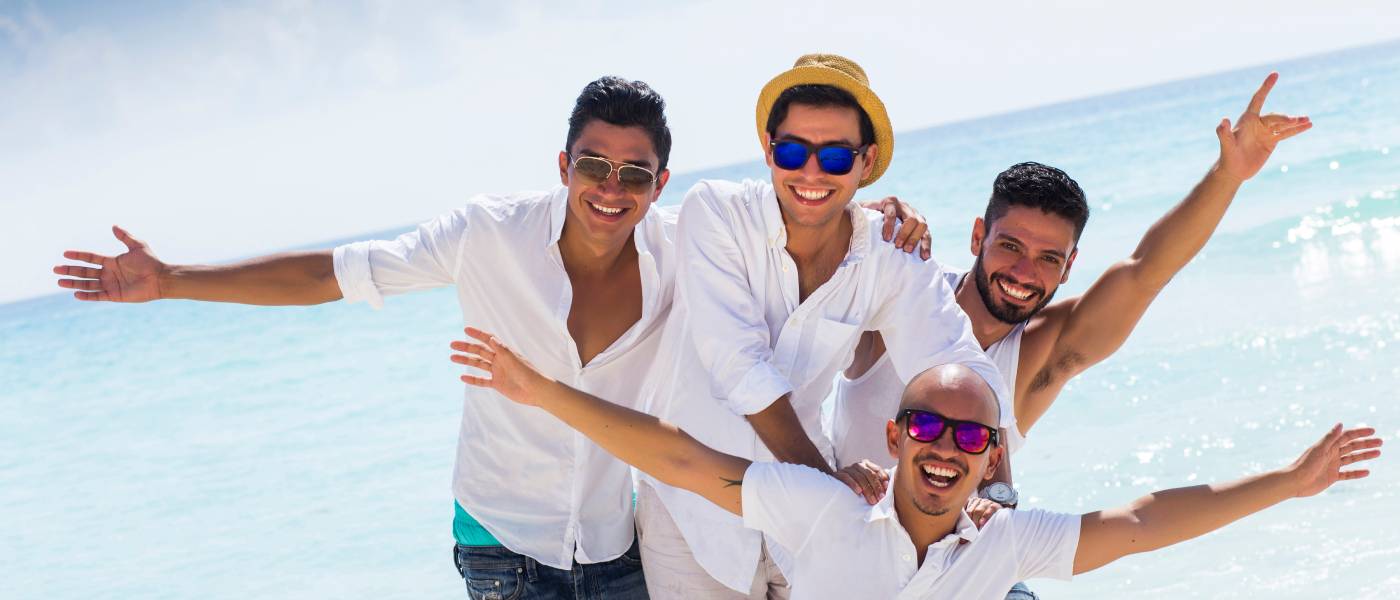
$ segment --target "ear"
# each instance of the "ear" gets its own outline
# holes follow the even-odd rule
[[[1063,284],[1068,281],[1071,269],[1073,265],[1074,261],[1077,256],[1077,246],[1071,252],[1066,261],[1064,270],[1059,284]]]
[[[880,149],[878,145],[872,143],[867,149],[865,155],[864,164],[861,171],[860,177],[860,181],[865,181],[871,174],[878,159]]]
[[[651,202],[656,202],[661,194],[665,186],[669,180],[669,169],[665,169],[660,172],[657,177],[656,186],[653,194],[651,198]]]
[[[901,438],[899,427],[894,419],[887,421],[886,427],[888,452],[892,458],[899,459],[899,450],[898,445]]]
[[[976,217],[974,221],[974,225],[971,236],[970,249],[973,256],[980,256],[983,242],[986,232],[986,226],[982,217]]]
[[[989,459],[985,470],[982,477],[983,481],[988,481],[994,478],[1000,464],[1004,457],[1004,446],[998,445],[989,450]]]
[[[764,150],[765,162],[770,169],[776,168],[773,162],[771,140],[771,136],[768,132],[761,133],[761,143]]]
[[[565,186],[569,185],[568,169],[570,164],[568,153],[562,151],[559,153],[558,160],[561,184]]]

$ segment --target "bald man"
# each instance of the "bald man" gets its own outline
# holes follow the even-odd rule
[[[470,341],[454,341],[452,361],[487,372],[490,376],[462,375],[467,384],[494,389],[513,401],[539,407],[590,438],[617,457],[668,484],[693,492],[743,518],[746,526],[766,533],[789,551],[792,598],[1002,598],[1014,582],[1037,577],[1069,578],[1130,554],[1150,551],[1191,539],[1290,498],[1315,495],[1338,481],[1366,477],[1369,471],[1342,467],[1379,457],[1381,442],[1370,428],[1343,430],[1339,423],[1288,467],[1224,483],[1155,492],[1123,507],[1077,515],[1035,509],[997,512],[980,531],[962,509],[981,481],[992,477],[1004,451],[997,434],[998,402],[983,380],[961,365],[937,366],[915,377],[905,389],[898,414],[885,425],[888,450],[896,460],[890,492],[872,507],[831,476],[806,466],[746,460],[715,451],[669,423],[589,395],[541,375],[493,335],[469,328]]]

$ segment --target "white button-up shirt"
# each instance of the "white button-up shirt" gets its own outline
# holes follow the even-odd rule
[[[671,303],[674,274],[672,253],[675,216],[652,207],[634,232],[643,293],[642,318],[589,364],[583,366],[567,327],[573,292],[558,247],[567,209],[567,189],[503,196],[477,196],[462,207],[392,241],[359,242],[334,249],[334,271],[345,299],[381,306],[382,296],[455,284],[465,323],[496,334],[530,360],[542,373],[583,391],[634,409],[641,409],[640,375],[650,369]],[[633,487],[629,467],[545,411],[512,402],[492,390],[466,386],[453,484],[456,501],[507,548],[555,568],[612,560],[626,551],[634,540]]]
[[[956,530],[928,547],[922,565],[918,564],[916,548],[897,517],[891,492],[872,507],[836,479],[806,466],[776,463],[753,463],[744,475],[742,495],[743,522],[765,533],[788,549],[787,578],[791,584],[791,600],[838,598],[1001,600],[1015,583],[1038,576],[1070,580],[1079,537],[1080,516],[1034,509],[998,511],[979,532],[965,512],[961,512]]]
[[[1015,418],[996,366],[984,356],[937,263],[924,261],[879,238],[880,213],[848,206],[853,229],[848,254],[829,280],[800,302],[797,267],[786,249],[786,230],[772,185],[766,182],[702,181],[688,192],[682,204],[677,236],[677,295],[649,392],[652,413],[679,425],[698,440],[719,451],[753,460],[774,459],[745,418],[787,393],[804,430],[830,461],[832,446],[822,432],[821,404],[832,389],[835,375],[849,363],[861,331],[881,330],[901,379],[907,380],[933,365],[965,363],[988,381],[1002,401],[1003,427]],[[650,479],[699,563],[714,579],[736,590],[749,591],[759,559],[761,534],[744,528],[738,518],[694,494]]]

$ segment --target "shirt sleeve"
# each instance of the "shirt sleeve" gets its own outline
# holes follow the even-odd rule
[[[452,285],[456,280],[467,228],[467,209],[459,209],[421,225],[391,241],[383,240],[364,241],[340,246],[334,249],[334,272],[344,299],[348,302],[362,301],[377,309],[383,305],[383,296]]]
[[[1073,577],[1073,567],[1079,538],[1081,515],[1059,513],[1036,509],[999,511],[1009,513],[1008,517],[1013,528],[1019,579],[1027,579],[1040,577],[1069,580]]]
[[[793,389],[791,383],[773,366],[769,332],[762,308],[751,289],[733,226],[725,220],[712,189],[703,181],[688,192],[682,204],[678,227],[677,300],[685,304],[690,322],[691,339],[700,361],[711,377],[712,395],[722,400],[730,410],[740,415],[750,415],[761,411]]]
[[[763,532],[779,542],[783,547],[795,554],[800,552],[825,512],[844,496],[856,499],[846,486],[828,475],[805,465],[771,462],[753,462],[746,471],[742,485],[742,515],[745,527]]]
[[[986,381],[997,397],[1000,409],[1000,427],[1009,430],[1016,427],[1012,397],[997,366],[985,355],[973,333],[971,322],[957,303],[954,292],[938,264],[932,260],[924,262],[898,251],[892,258],[893,268],[887,269],[880,281],[880,292],[885,301],[875,314],[872,325],[884,338],[891,361],[901,381],[906,383],[915,376],[931,367],[947,364],[961,364],[970,368]]]

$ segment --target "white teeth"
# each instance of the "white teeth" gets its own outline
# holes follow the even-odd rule
[[[1028,298],[1032,295],[1032,291],[1010,286],[1004,282],[999,281],[998,283],[1002,290],[1009,295],[1020,300],[1024,300]]]
[[[625,209],[621,208],[613,208],[601,206],[590,202],[590,206],[596,210],[602,213],[609,215],[614,215],[619,214]]]
[[[794,187],[793,189],[798,195],[807,200],[812,201],[821,200],[827,196],[832,192],[829,190],[808,190]]]
[[[931,465],[924,465],[923,470],[926,474],[934,476],[949,478],[956,477],[958,473],[954,470],[947,468],[939,467]]]

